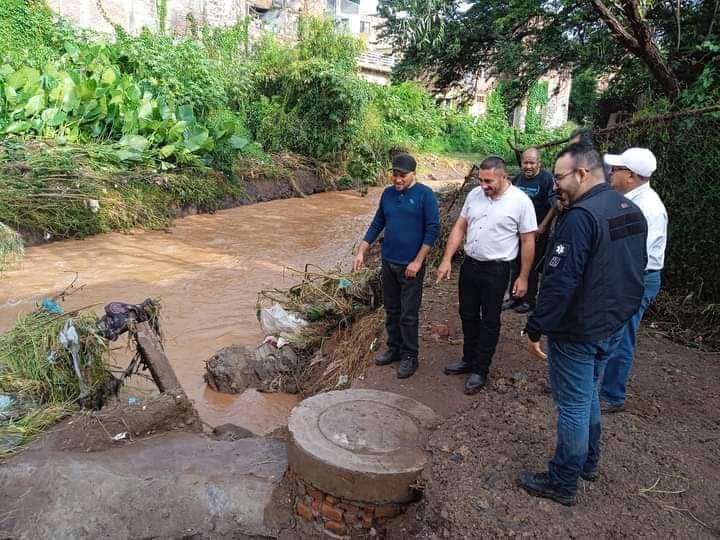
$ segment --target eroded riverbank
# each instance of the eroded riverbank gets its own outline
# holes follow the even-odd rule
[[[82,288],[67,298],[63,306],[67,311],[93,305],[98,314],[111,301],[138,303],[149,296],[161,299],[167,353],[188,396],[194,400],[202,419],[213,426],[245,417],[249,429],[263,434],[272,426],[262,419],[261,410],[267,410],[268,415],[291,408],[295,401],[291,396],[263,396],[253,392],[239,396],[219,394],[207,389],[203,381],[204,363],[215,351],[231,344],[255,346],[263,337],[255,316],[256,293],[263,288],[288,285],[294,277],[284,273],[285,266],[301,268],[307,263],[328,266],[349,262],[354,244],[361,235],[375,209],[380,189],[373,189],[367,197],[361,197],[355,192],[329,192],[302,199],[287,199],[224,210],[212,215],[196,215],[180,220],[168,231],[135,231],[131,234],[113,233],[82,240],[66,241],[28,248],[22,268],[4,273],[0,279],[0,332],[10,328],[19,314],[31,311],[37,302],[62,290],[78,275],[77,286]],[[115,350],[119,366],[127,352]],[[251,419],[244,413],[249,407],[255,411]]]

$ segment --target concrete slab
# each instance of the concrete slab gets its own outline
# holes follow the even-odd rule
[[[278,439],[249,438],[231,442],[211,440],[199,434],[177,433],[103,452],[89,453],[26,451],[0,466],[0,536],[21,539],[50,538],[58,539],[201,538],[235,538],[278,535],[276,517],[265,516],[274,490],[281,482],[287,465],[285,443]]]
[[[410,487],[424,467],[426,455],[422,448],[421,437],[424,431],[435,426],[439,419],[431,409],[410,398],[382,391],[354,389],[320,394],[304,400],[291,414],[288,426],[290,434],[288,457],[290,468],[305,481],[323,491],[345,499],[375,503],[406,502],[412,499],[414,494]]]

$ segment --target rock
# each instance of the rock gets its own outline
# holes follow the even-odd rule
[[[445,338],[449,337],[450,332],[449,331],[448,325],[440,322],[431,322],[431,335],[435,337],[441,338]]]
[[[214,437],[220,440],[232,441],[256,436],[249,430],[231,423],[227,423],[216,427],[213,430]]]
[[[297,356],[292,348],[288,345],[278,348],[274,342],[266,341],[258,347],[251,362],[251,366],[261,383],[261,388],[269,389],[270,384],[274,382],[279,376],[290,374],[296,367],[298,362]],[[295,386],[296,392],[288,392],[291,393],[297,393],[297,387]],[[289,390],[293,389],[291,384]],[[288,388],[283,388],[283,390],[288,390]]]
[[[257,380],[251,366],[255,356],[253,352],[246,347],[234,345],[217,351],[206,363],[206,372],[204,376],[205,381],[214,391],[236,394],[240,393],[249,387],[257,385]]]

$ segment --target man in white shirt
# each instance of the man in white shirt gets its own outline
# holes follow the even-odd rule
[[[605,163],[611,167],[611,183],[614,189],[623,194],[640,208],[648,224],[647,247],[648,260],[644,277],[644,293],[641,305],[638,311],[626,325],[623,337],[617,349],[609,356],[600,392],[601,406],[603,412],[610,413],[622,411],[625,407],[626,389],[632,367],[637,331],[644,314],[659,293],[666,246],[668,218],[666,208],[657,193],[651,188],[650,179],[657,166],[656,158],[650,150],[643,148],[631,148],[619,155],[607,154],[604,159]]]
[[[460,306],[459,310],[464,335],[463,356],[461,360],[447,366],[443,373],[450,375],[469,373],[464,392],[469,395],[478,392],[486,383],[489,370],[499,337],[501,325],[501,309],[512,262],[521,252],[521,270],[512,287],[512,295],[521,299],[527,292],[528,276],[534,259],[536,218],[532,201],[519,189],[510,183],[504,159],[490,156],[479,165],[479,186],[471,191],[449,236],[442,261],[437,271],[437,281],[450,278],[452,258],[465,239],[464,246],[465,258],[461,266],[458,286]]]

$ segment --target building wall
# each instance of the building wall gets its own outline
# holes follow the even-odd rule
[[[56,13],[73,21],[81,27],[103,32],[112,32],[112,25],[120,25],[130,33],[137,34],[144,28],[155,30],[160,29],[156,0],[48,0],[48,4]],[[246,0],[167,0],[167,11],[164,28],[171,33],[184,34],[189,30],[188,15],[192,15],[198,22],[205,22],[211,25],[227,25],[232,24],[247,14]]]

